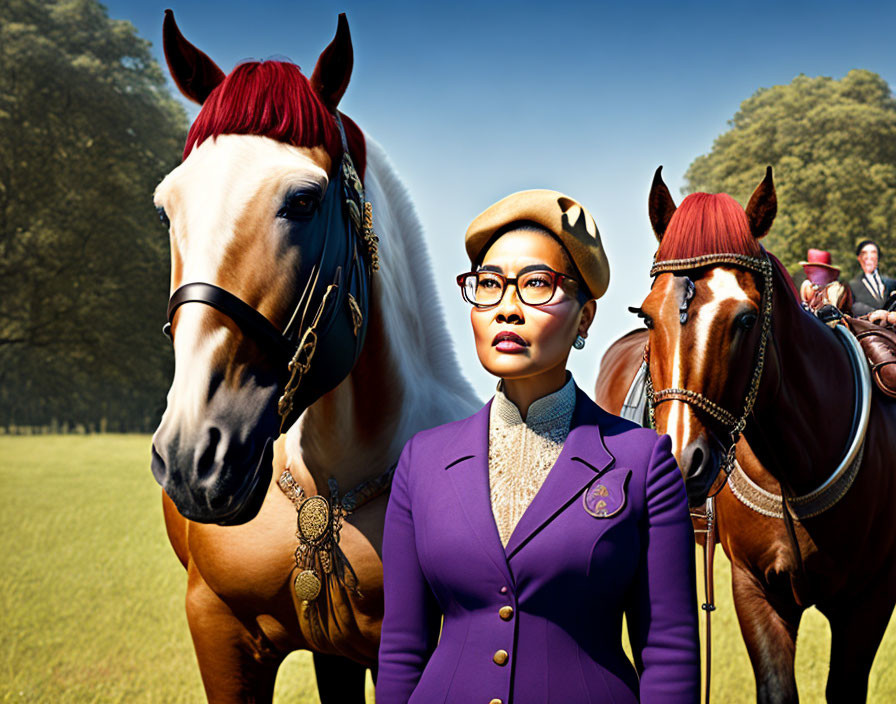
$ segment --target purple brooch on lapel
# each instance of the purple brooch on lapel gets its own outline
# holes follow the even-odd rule
[[[594,480],[585,490],[583,497],[583,506],[588,513],[597,518],[607,518],[615,515],[623,509],[626,503],[626,488],[628,479],[631,475],[631,471],[621,470],[617,468]]]

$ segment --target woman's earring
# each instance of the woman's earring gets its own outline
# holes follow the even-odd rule
[[[573,347],[578,350],[584,349],[585,343],[585,338],[578,334],[573,344]]]

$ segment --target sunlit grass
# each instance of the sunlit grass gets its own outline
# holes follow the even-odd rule
[[[5,702],[202,702],[204,696],[183,609],[185,574],[168,543],[161,514],[160,492],[149,471],[149,435],[0,437],[0,491],[4,501],[0,520],[0,599],[4,621],[0,636],[3,660],[0,695]],[[716,611],[713,618],[713,700],[726,703],[755,701],[753,677],[731,604],[729,567],[720,549],[716,561]],[[823,701],[830,635],[826,620],[813,609],[804,616],[797,653],[797,677],[803,702]],[[316,687],[309,653],[294,653],[281,668],[274,697],[277,703],[317,703]],[[896,673],[891,663],[896,652],[896,626],[891,622],[871,675],[870,702],[896,702]],[[368,700],[372,702],[372,686],[368,682]]]

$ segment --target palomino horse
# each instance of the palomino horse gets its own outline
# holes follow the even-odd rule
[[[469,415],[480,405],[458,368],[450,346],[433,342],[430,331],[445,329],[419,223],[408,196],[381,149],[336,109],[350,79],[353,49],[344,15],[333,41],[321,55],[310,82],[294,64],[276,61],[241,63],[228,76],[181,35],[169,11],[164,24],[165,52],[174,80],[187,96],[204,105],[189,134],[183,162],[158,185],[155,201],[171,231],[172,271],[169,322],[177,366],[163,419],[153,439],[153,473],[163,488],[163,507],[169,538],[188,575],[186,610],[206,694],[210,702],[270,701],[279,664],[291,650],[313,650],[322,702],[364,702],[364,667],[375,668],[383,607],[380,548],[390,470],[406,440],[418,430]]]
[[[653,397],[657,431],[670,433],[692,506],[719,492],[733,466],[733,446],[742,433],[760,463],[779,483],[783,494],[781,515],[794,549],[796,571],[784,559],[769,564],[764,574],[748,576],[757,595],[776,582],[788,583],[795,608],[776,611],[761,608],[747,618],[781,620],[777,643],[792,652],[801,613],[812,603],[829,619],[832,635],[830,667],[826,690],[828,702],[864,701],[870,668],[896,601],[896,526],[890,517],[896,486],[891,467],[896,447],[896,404],[871,392],[867,369],[852,336],[831,329],[799,306],[784,268],[758,244],[775,219],[776,199],[770,168],[745,211],[728,195],[692,194],[677,209],[657,170],[649,200],[651,223],[660,242],[652,272],[656,279],[639,312],[648,327],[649,395]],[[757,691],[762,701],[796,701],[796,692],[785,682],[769,682]],[[775,641],[768,641],[757,655],[774,659]],[[768,497],[753,490],[750,500],[758,504]]]

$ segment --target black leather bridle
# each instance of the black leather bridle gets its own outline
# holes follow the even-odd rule
[[[284,432],[306,408],[340,383],[351,371],[358,359],[366,336],[372,272],[378,270],[377,237],[373,234],[371,205],[365,198],[364,188],[352,162],[342,121],[337,112],[334,116],[342,138],[343,154],[340,168],[331,180],[316,212],[301,226],[302,254],[297,279],[304,288],[285,328],[281,330],[258,311],[233,294],[216,285],[203,282],[190,282],[179,287],[170,297],[163,331],[170,337],[173,318],[178,308],[187,303],[200,303],[211,306],[228,317],[266,353],[271,355],[282,370],[283,391],[277,405],[281,421],[280,432]]]

